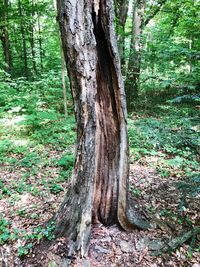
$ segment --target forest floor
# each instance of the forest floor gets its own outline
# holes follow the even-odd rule
[[[153,267],[162,266],[185,266],[200,267],[200,234],[197,230],[200,226],[200,190],[199,161],[200,157],[199,134],[200,130],[199,121],[199,109],[193,105],[181,105],[175,106],[165,103],[151,105],[141,102],[137,112],[130,114],[128,118],[130,146],[130,193],[131,203],[138,212],[152,222],[152,228],[147,231],[140,231],[136,230],[132,233],[127,233],[115,226],[105,228],[102,224],[93,227],[89,250],[89,257],[80,263],[78,258],[74,260],[71,266],[93,266],[97,267],[116,266],[149,266]],[[68,186],[73,166],[74,157],[75,125],[73,116],[69,116],[67,120],[57,111],[48,109],[48,103],[42,102],[39,107],[35,105],[30,108],[30,100],[27,96],[22,108],[17,102],[18,96],[1,109],[0,122],[0,163],[1,167],[0,188],[0,265],[6,267],[23,266],[23,260],[26,256],[32,259],[33,264],[25,266],[46,266],[50,267],[63,266],[66,253],[66,248],[61,239],[41,260],[31,252],[34,245],[39,243],[42,238],[53,240],[53,225],[43,226],[52,216],[63,199],[65,190]]]

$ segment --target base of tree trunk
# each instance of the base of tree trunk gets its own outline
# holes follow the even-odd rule
[[[77,124],[77,142],[76,157],[71,185],[59,210],[53,218],[56,227],[55,234],[57,238],[66,237],[70,246],[69,257],[75,253],[80,253],[81,258],[87,254],[92,223],[101,223],[106,226],[118,224],[126,231],[130,231],[136,228],[147,229],[149,225],[145,221],[141,220],[129,209],[128,200],[129,155],[126,116],[126,103],[116,39],[114,27],[113,0],[90,0],[58,0],[58,18],[61,31],[61,36],[75,107],[75,112]]]

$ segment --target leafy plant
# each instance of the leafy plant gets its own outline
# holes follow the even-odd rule
[[[59,160],[57,164],[65,170],[71,170],[73,167],[74,161],[74,157],[75,156],[66,154],[62,156]]]
[[[0,219],[0,245],[2,245],[7,241],[9,240],[10,236],[10,231],[9,229],[10,225],[9,221],[5,220],[7,219],[1,218]]]
[[[62,191],[64,191],[64,189],[61,185],[56,183],[52,183],[50,187],[50,191],[55,194],[60,193]]]

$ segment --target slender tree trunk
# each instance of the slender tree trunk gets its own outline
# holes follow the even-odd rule
[[[149,12],[148,16],[144,19],[146,4],[146,0],[133,0],[133,7],[132,30],[132,37],[130,50],[129,61],[126,80],[126,86],[127,104],[128,110],[132,110],[132,104],[134,99],[138,97],[140,81],[141,62],[142,42],[142,35],[144,28],[160,11],[163,6],[167,1],[168,0],[160,0],[155,4],[154,4]]]
[[[87,253],[87,246],[92,222],[95,223],[101,222],[105,225],[110,225],[118,223],[126,230],[131,230],[136,227],[145,228],[149,225],[142,220],[138,220],[130,211],[128,204],[128,145],[126,121],[126,105],[115,34],[114,29],[112,0],[63,0],[58,0],[58,16],[61,32],[62,43],[74,100],[77,125],[77,142],[76,157],[71,186],[67,192],[63,202],[54,218],[56,225],[56,237],[65,236],[72,241],[71,246],[80,251],[82,256]]]
[[[41,71],[42,73],[44,68],[43,63],[43,54],[42,41],[41,26],[40,20],[40,16],[38,8],[38,1],[36,4],[37,21],[38,28],[38,32],[39,38],[38,37],[39,43],[40,59],[40,63]]]
[[[0,27],[0,38],[2,42],[3,51],[4,55],[5,63],[5,71],[10,74],[11,74],[12,70],[12,59],[10,43],[8,25],[8,0],[3,0],[3,9],[1,13],[2,17],[2,24]]]
[[[133,10],[132,27],[132,37],[130,51],[128,67],[126,81],[126,89],[127,101],[128,109],[132,109],[132,102],[137,96],[138,98],[139,86],[140,71],[141,61],[142,39],[142,35],[144,23],[145,1],[146,0],[136,0],[134,4]]]
[[[35,47],[34,30],[34,17],[35,13],[34,8],[35,10],[34,4],[34,0],[32,0],[31,5],[31,14],[30,31],[30,43],[31,49],[32,65],[32,73],[34,78],[37,73],[36,64],[36,58]]]
[[[193,45],[193,41],[194,43],[193,38],[193,36],[191,36],[191,38],[189,40],[189,49],[190,53],[189,58],[189,74],[192,74],[193,70],[193,62],[194,64],[193,59],[192,53]]]
[[[24,25],[23,18],[23,14],[21,0],[18,0],[18,7],[20,19],[21,20],[20,23],[20,27],[22,39],[23,54],[24,64],[24,73],[26,78],[28,79],[29,75],[28,70],[28,61],[27,52],[26,37]]]
[[[114,0],[115,6],[115,13],[117,18],[116,29],[118,44],[119,52],[121,60],[122,70],[124,69],[123,67],[125,64],[125,26],[127,18],[128,12],[129,0]]]
[[[63,94],[64,110],[65,117],[66,119],[68,115],[67,104],[67,92],[66,87],[65,76],[65,72],[66,68],[64,55],[63,52],[62,45],[61,48],[61,70],[62,82]]]

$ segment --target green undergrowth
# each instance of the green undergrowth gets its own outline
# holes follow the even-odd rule
[[[75,131],[75,122],[72,110],[71,98],[68,91],[68,115],[66,119],[63,113],[63,101],[60,77],[55,73],[49,73],[38,80],[33,82],[28,82],[22,78],[16,80],[5,82],[0,85],[0,163],[1,167],[0,180],[0,200],[3,205],[7,205],[8,209],[0,214],[0,245],[7,243],[11,244],[18,241],[18,256],[24,256],[35,242],[44,237],[48,239],[53,238],[51,233],[53,226],[42,227],[43,223],[50,217],[49,213],[56,209],[58,204],[54,203],[57,198],[64,192],[71,176],[74,162],[74,145],[76,136]],[[49,205],[47,210],[44,206],[48,199],[54,199]],[[29,226],[24,228],[22,224],[11,223],[14,219]],[[33,199],[31,203],[29,202],[32,197]]]
[[[161,176],[165,177],[174,176],[180,176],[189,177],[199,170],[200,140],[200,127],[199,110],[193,106],[183,105],[179,105],[175,106],[167,104],[159,104],[147,108],[149,110],[140,109],[136,112],[130,114],[128,123],[129,125],[129,137],[131,157],[132,161],[139,160],[143,158],[154,157],[156,158],[156,167]]]
[[[200,159],[200,119],[199,108],[193,105],[186,104],[172,105],[165,101],[158,103],[144,102],[142,99],[135,107],[136,111],[129,114],[128,123],[131,163],[133,164],[136,162],[142,166],[152,167],[155,171],[152,184],[147,187],[148,194],[153,194],[152,196],[160,204],[156,207],[150,202],[148,205],[148,210],[151,214],[155,214],[164,222],[174,223],[176,232],[181,228],[183,232],[199,226],[198,216],[200,187],[200,167],[199,163]],[[131,190],[132,197],[139,199],[143,193],[143,188],[132,185]],[[199,251],[199,242],[195,242],[194,249]],[[168,196],[168,200],[163,204],[164,199],[162,194]],[[151,187],[156,188],[151,193]],[[141,103],[146,104],[142,107]],[[156,180],[159,179],[159,185]],[[152,174],[149,175],[151,179]]]
[[[54,72],[43,76],[39,81],[28,82],[23,79],[6,82],[0,86],[0,163],[1,167],[0,186],[0,201],[9,208],[0,214],[0,245],[14,242],[19,239],[22,245],[18,246],[19,257],[27,254],[35,239],[39,239],[43,236],[54,238],[49,233],[53,226],[48,231],[40,227],[46,220],[57,208],[56,199],[63,195],[72,173],[74,162],[74,148],[76,136],[75,131],[75,121],[72,110],[72,101],[68,94],[68,115],[67,120],[63,113],[63,102],[60,81]],[[199,127],[198,110],[193,106],[172,105],[163,103],[159,103],[155,105],[141,105],[147,102],[140,101],[136,107],[137,112],[130,113],[128,120],[131,162],[139,161],[146,164],[148,158],[156,157],[155,169],[163,177],[185,177],[185,182],[176,188],[183,191],[185,187],[188,192],[195,194],[189,181],[199,189],[198,183],[191,179],[198,173],[198,162],[200,150],[199,143]],[[12,223],[13,218],[23,221],[29,230],[23,228],[23,224],[18,226]],[[28,196],[33,198],[31,204],[20,204]],[[137,188],[132,189],[134,196],[139,196],[141,192]],[[47,200],[51,199],[49,206],[45,207]],[[33,240],[27,243],[26,239]]]

